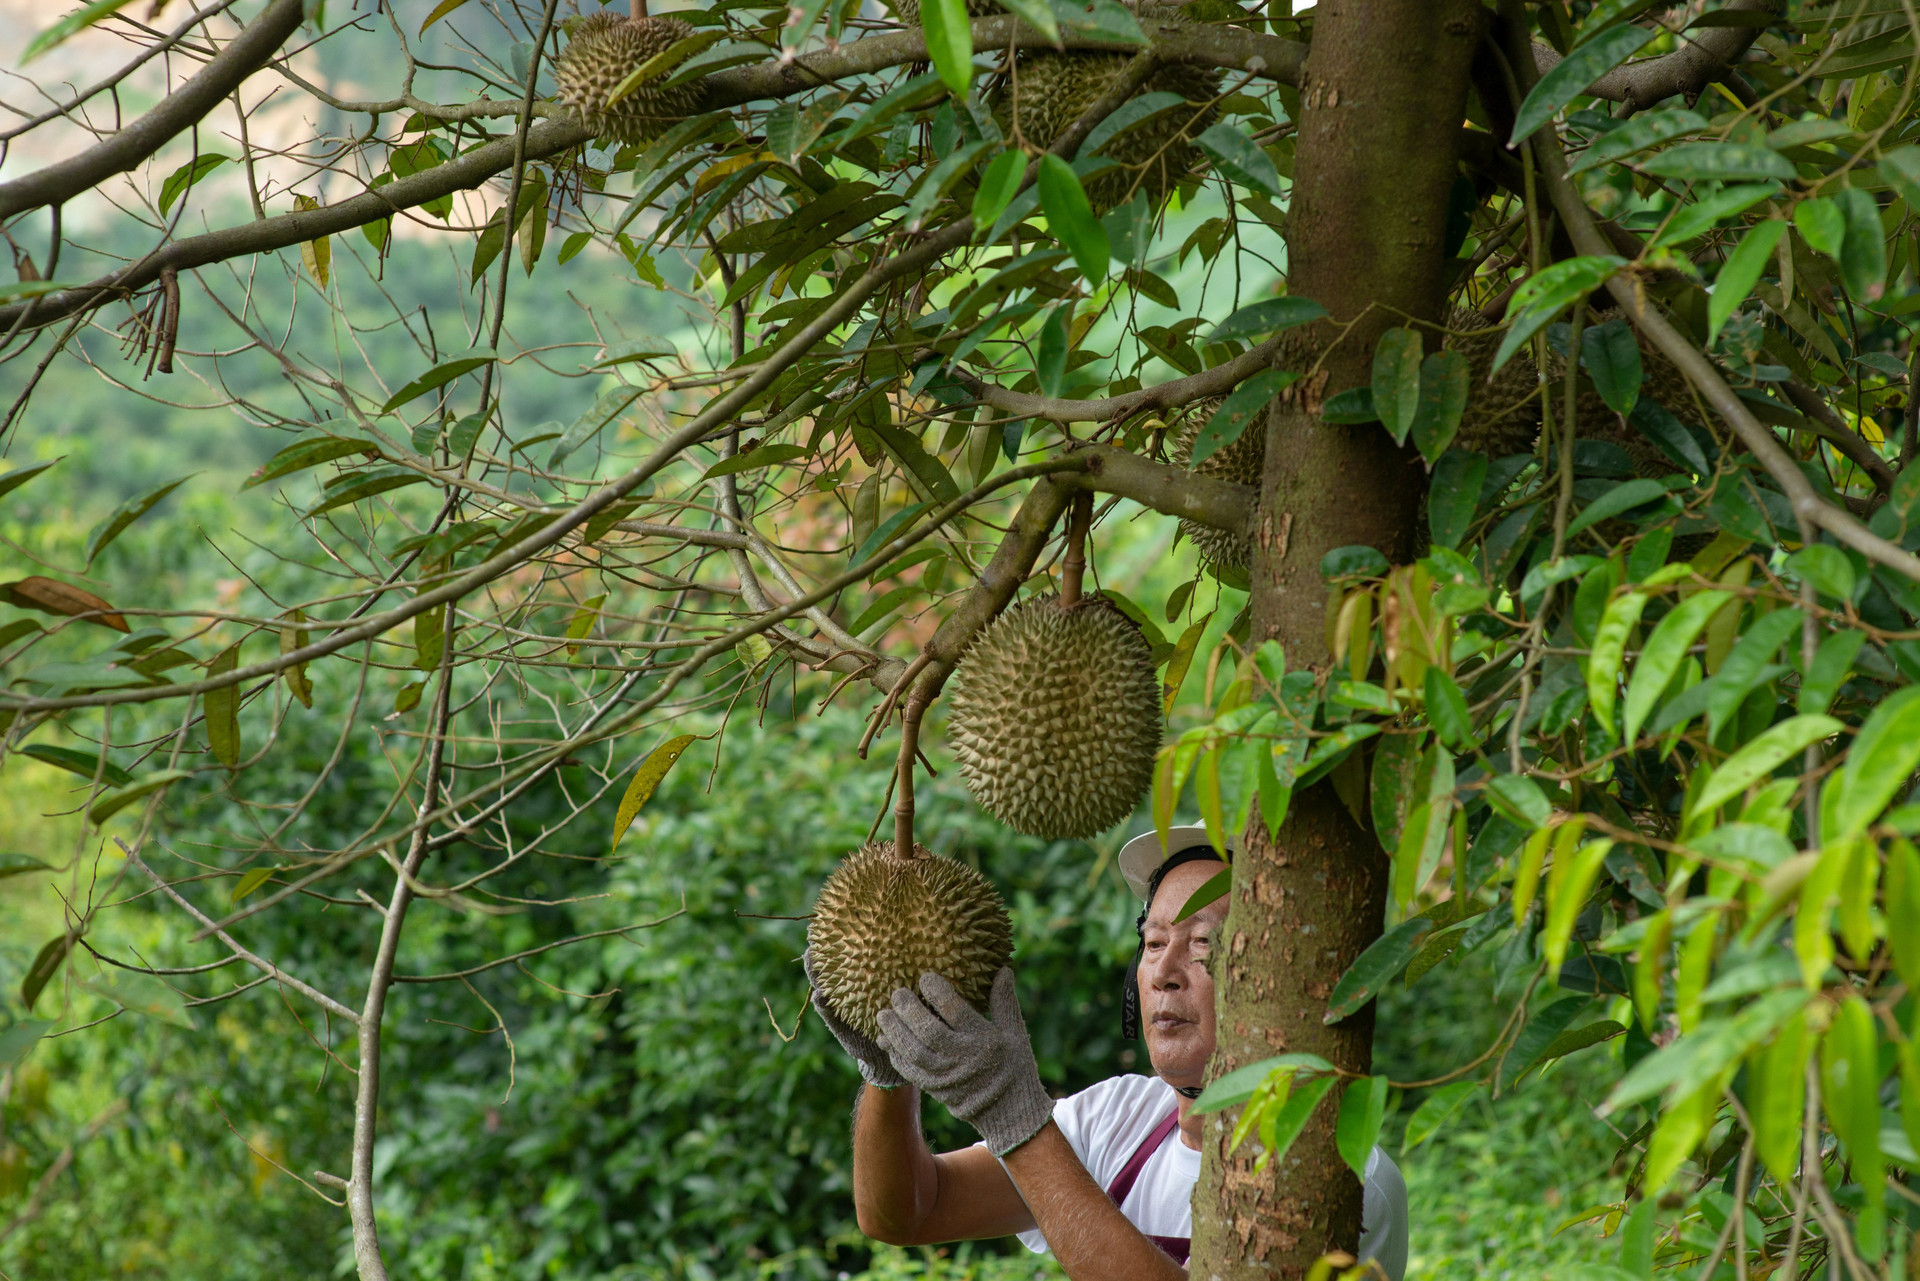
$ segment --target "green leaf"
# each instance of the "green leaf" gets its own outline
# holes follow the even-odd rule
[[[1540,830],[1552,817],[1552,806],[1538,784],[1527,776],[1507,773],[1494,775],[1486,783],[1485,796],[1492,808],[1528,831]]]
[[[1880,174],[1908,205],[1909,209],[1920,208],[1920,146],[1907,145],[1881,154],[1877,168]]]
[[[100,553],[122,533],[190,477],[181,477],[156,488],[143,495],[128,500],[92,529],[86,544],[85,563],[89,567]]]
[[[1444,851],[1450,834],[1453,806],[1451,798],[1441,797],[1423,802],[1411,811],[1392,860],[1394,900],[1402,910],[1406,909],[1430,877]]]
[[[1283,1159],[1336,1079],[1331,1075],[1321,1075],[1297,1086],[1277,1114],[1262,1126],[1261,1139],[1267,1151],[1261,1160],[1268,1163]]]
[[[972,65],[974,50],[965,0],[922,0],[920,11],[930,58],[940,78],[957,98],[966,98],[970,87],[973,71]]]
[[[64,456],[51,461],[15,469],[0,476],[0,499],[9,493],[30,481],[63,460]]]
[[[90,781],[98,773],[103,782],[111,786],[123,786],[132,780],[132,775],[109,760],[102,763],[95,752],[42,744],[30,744],[18,749],[20,754],[80,776]]]
[[[1036,356],[1036,378],[1041,395],[1057,398],[1062,392],[1069,355],[1070,332],[1073,304],[1070,300],[1050,308],[1042,325]]]
[[[1428,719],[1440,741],[1454,752],[1469,752],[1475,739],[1470,713],[1463,693],[1454,679],[1438,666],[1428,666],[1424,679],[1424,692]]]
[[[1631,327],[1622,319],[1616,318],[1602,324],[1586,326],[1581,333],[1582,361],[1597,392],[1608,406],[1622,416],[1631,413],[1637,400],[1644,374],[1639,345]]]
[[[1501,1091],[1510,1090],[1539,1060],[1541,1053],[1562,1034],[1578,1014],[1589,1005],[1590,997],[1578,995],[1562,998],[1532,1013],[1506,1055],[1499,1082]]]
[[[1327,398],[1322,407],[1321,418],[1325,423],[1353,425],[1376,422],[1378,418],[1372,404],[1372,395],[1370,387],[1354,387]]]
[[[1705,131],[1709,126],[1707,119],[1694,111],[1676,107],[1642,114],[1599,136],[1576,158],[1569,162],[1569,174],[1577,174],[1624,158],[1647,148],[1688,133]]]
[[[1658,249],[1679,246],[1703,234],[1724,220],[1736,216],[1776,193],[1778,187],[1772,183],[1730,187],[1680,207],[1651,242],[1650,247]]]
[[[1825,712],[1849,673],[1867,637],[1863,631],[1849,629],[1830,634],[1821,643],[1810,668],[1803,676],[1795,710],[1805,713]]]
[[[53,866],[39,859],[22,853],[12,852],[0,853],[0,880],[16,876],[54,870]]]
[[[1569,524],[1566,532],[1568,539],[1601,521],[1613,518],[1633,509],[1666,497],[1668,491],[1660,481],[1643,477],[1621,482],[1587,506],[1575,520]]]
[[[352,455],[378,456],[378,448],[370,441],[355,438],[321,437],[296,442],[282,449],[248,476],[242,488],[250,488],[323,463]]]
[[[1869,304],[1879,301],[1883,293],[1888,267],[1886,247],[1878,205],[1871,194],[1859,188],[1850,188],[1837,193],[1834,198],[1844,216],[1846,235],[1839,261],[1843,283],[1854,300]]]
[[[1467,533],[1478,509],[1478,499],[1488,471],[1489,461],[1484,454],[1454,448],[1443,454],[1435,464],[1429,490],[1428,516],[1433,546],[1456,549]]]
[[[660,783],[687,748],[702,736],[696,735],[680,735],[660,745],[643,760],[623,795],[615,817],[610,853],[617,854],[618,844],[632,822],[654,793]]]
[[[1470,368],[1465,356],[1451,350],[1443,350],[1427,355],[1421,363],[1419,378],[1419,408],[1412,425],[1411,434],[1417,449],[1431,467],[1452,445],[1470,396]]]
[[[1822,1101],[1835,1133],[1848,1147],[1854,1174],[1871,1208],[1879,1206],[1885,1195],[1884,1159],[1879,1144],[1881,1120],[1879,1055],[1875,1015],[1865,999],[1855,994],[1842,999],[1821,1046]]]
[[[992,145],[984,140],[969,144],[944,157],[927,172],[901,216],[907,231],[919,231],[929,210],[952,188],[968,176],[979,157]]]
[[[1452,1082],[1437,1089],[1424,1100],[1408,1120],[1403,1141],[1404,1149],[1409,1151],[1431,1138],[1480,1086],[1480,1082],[1471,1079]]]
[[[1209,334],[1206,342],[1216,343],[1231,339],[1247,339],[1324,319],[1328,314],[1324,307],[1310,299],[1288,296],[1261,301],[1236,310]]]
[[[1516,146],[1531,135],[1577,97],[1584,95],[1593,82],[1620,64],[1654,38],[1656,31],[1630,25],[1621,25],[1607,30],[1577,48],[1543,75],[1523,102],[1516,116],[1509,145]]]
[[[227,162],[232,158],[216,153],[210,153],[199,157],[176,170],[164,181],[158,205],[160,215],[165,216],[175,202],[183,196],[203,177],[221,164]]]
[[[406,467],[389,466],[344,475],[329,483],[321,500],[302,514],[304,519],[309,519],[373,496],[396,489],[426,482],[427,477]]]
[[[81,31],[111,16],[127,5],[132,0],[93,0],[77,10],[66,15],[34,37],[20,57],[20,64],[24,65],[57,46]]]
[[[112,969],[81,981],[81,986],[93,993],[113,1002],[126,1010],[191,1030],[197,1027],[197,1022],[186,1007],[183,996],[156,976]]]
[[[1653,157],[1641,167],[1655,176],[1681,180],[1746,180],[1775,179],[1786,182],[1798,177],[1793,164],[1779,153],[1761,144],[1704,141],[1680,144]]]
[[[1920,766],[1920,686],[1909,686],[1881,702],[1867,718],[1847,752],[1846,763],[1829,784],[1822,815],[1822,836],[1827,843],[1838,842],[1864,832]],[[1839,724],[1826,717],[1816,717],[1817,722]],[[1814,735],[1808,743],[1826,735]]]
[[[1511,325],[1496,353],[1492,368],[1496,371],[1523,345],[1567,307],[1600,287],[1627,263],[1617,255],[1594,255],[1566,259],[1530,277],[1516,290],[1510,303]]]
[[[1336,1023],[1365,1007],[1406,965],[1418,951],[1436,924],[1431,917],[1419,916],[1404,921],[1375,940],[1345,971],[1330,994],[1323,1022],[1329,1024]]]
[[[1085,192],[1071,166],[1057,155],[1048,153],[1041,158],[1038,185],[1041,203],[1052,231],[1070,251],[1083,276],[1095,287],[1105,281],[1111,248],[1105,229],[1093,214]],[[942,0],[958,8],[962,0]]]
[[[45,1033],[57,1026],[57,1021],[25,1018],[16,1022],[0,1035],[0,1070],[10,1069],[22,1061]]]
[[[1263,415],[1275,397],[1300,376],[1297,372],[1267,369],[1255,373],[1231,392],[1196,435],[1189,463],[1190,469],[1198,467],[1217,452],[1236,443],[1255,419]]]
[[[284,869],[277,866],[265,866],[249,869],[236,882],[230,895],[230,905],[237,905],[240,901],[258,890],[268,883],[276,873]]]
[[[1625,645],[1649,598],[1644,592],[1633,591],[1616,598],[1608,605],[1595,634],[1587,665],[1589,705],[1596,722],[1611,735],[1615,727],[1614,716],[1617,694],[1617,683],[1624,657]]]
[[[238,717],[240,690],[238,683],[230,683],[221,687],[206,691],[203,697],[203,711],[210,750],[218,761],[230,768],[237,768],[241,754],[241,741]],[[216,678],[236,670],[241,645],[237,642],[224,650],[207,664],[207,677]]]
[[[1541,954],[1547,963],[1548,974],[1557,974],[1564,963],[1575,919],[1584,907],[1605,858],[1615,844],[1611,840],[1601,839],[1584,844],[1569,858],[1558,848],[1548,874],[1545,894],[1547,909],[1541,940]]]
[[[1049,41],[1060,46],[1060,32],[1055,16],[1045,0],[998,0],[1001,6],[1035,28]]]
[[[1693,798],[1687,815],[1710,813],[1771,775],[1772,771],[1814,743],[1839,733],[1844,727],[1841,722],[1824,715],[1797,715],[1771,727],[1749,742],[1716,769],[1712,777]],[[1883,710],[1908,692],[1920,697],[1920,688],[1914,688],[1882,705]],[[1915,758],[1920,760],[1920,738],[1911,742]]]
[[[34,957],[23,979],[21,990],[22,1001],[28,1013],[32,1011],[39,995],[51,980],[72,949],[76,936],[63,933],[49,940]]]
[[[1845,215],[1836,201],[1828,197],[1817,197],[1803,201],[1794,208],[1793,217],[1795,225],[1810,247],[1837,262],[1843,249],[1847,228]]]
[[[1785,223],[1778,219],[1768,219],[1749,230],[1720,269],[1714,281],[1708,307],[1708,344],[1715,340],[1726,322],[1752,292],[1785,232]]]
[[[1375,414],[1397,444],[1403,444],[1420,408],[1422,341],[1418,333],[1408,328],[1391,328],[1380,335],[1373,358],[1370,387]]]
[[[1374,1075],[1364,1079],[1349,1083],[1342,1095],[1336,1127],[1336,1145],[1343,1159],[1356,1176],[1364,1182],[1368,1161],[1378,1140],[1385,1116],[1390,1084],[1386,1075]]]
[[[1230,865],[1210,878],[1193,892],[1174,919],[1175,924],[1185,920],[1203,908],[1230,893],[1232,874]]]
[[[982,174],[972,208],[976,235],[985,235],[1000,217],[1019,190],[1027,168],[1027,157],[1015,147],[996,155]]]
[[[1218,171],[1234,182],[1253,188],[1271,197],[1278,198],[1283,194],[1278,172],[1272,160],[1237,126],[1222,122],[1213,125],[1194,138],[1195,144],[1212,159]]]
[[[704,473],[703,479],[711,479],[721,476],[762,469],[808,457],[811,451],[806,446],[790,443],[763,444],[745,453],[716,463]]]
[[[1752,1124],[1756,1151],[1768,1169],[1787,1186],[1798,1176],[1803,1138],[1806,1091],[1806,1067],[1809,1049],[1802,1018],[1785,1019],[1773,1039],[1750,1058],[1745,1102]]]
[[[1694,641],[1720,607],[1734,597],[1730,591],[1703,591],[1687,599],[1670,611],[1647,638],[1628,686],[1621,742],[1630,745],[1636,741],[1640,730],[1657,706]]]
[[[1245,1103],[1268,1076],[1280,1072],[1292,1073],[1300,1071],[1333,1074],[1332,1065],[1319,1056],[1308,1053],[1288,1053],[1259,1061],[1228,1072],[1206,1088],[1190,1109],[1195,1114],[1209,1114]]]
[[[498,357],[492,349],[481,348],[470,351],[462,356],[436,365],[395,392],[382,407],[382,413],[389,412],[428,392],[440,387],[467,373],[496,361]]]

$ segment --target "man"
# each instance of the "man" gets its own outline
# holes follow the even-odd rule
[[[1176,924],[1186,900],[1224,867],[1201,827],[1173,828],[1164,848],[1156,832],[1133,839],[1120,852],[1120,870],[1145,903],[1136,927],[1142,942],[1126,987],[1128,1037],[1143,1029],[1154,1076],[1121,1075],[1054,1103],[1040,1082],[1009,969],[998,972],[987,1018],[973,1009],[939,975],[923,975],[918,994],[902,987],[880,1019],[883,1034],[877,1043],[850,1029],[815,993],[815,1006],[866,1078],[854,1122],[854,1193],[859,1225],[867,1235],[892,1244],[928,1244],[1017,1234],[1035,1252],[1050,1249],[1075,1281],[1183,1280],[1191,1230],[1191,1196],[1200,1168],[1201,1117],[1189,1113],[1215,1045],[1214,985],[1204,962],[1229,905],[1224,897]],[[1405,1184],[1392,1160],[1377,1147],[1367,1166],[1361,1255],[1400,1281],[1408,1252]],[[919,1096],[925,1090],[981,1132],[981,1145],[934,1155],[920,1133]]]

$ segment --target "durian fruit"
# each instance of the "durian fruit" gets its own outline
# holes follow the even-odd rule
[[[1259,489],[1263,479],[1266,434],[1264,421],[1251,422],[1237,441],[1205,458],[1193,472]],[[1179,531],[1195,545],[1204,568],[1215,577],[1233,582],[1244,581],[1251,559],[1251,546],[1245,537],[1182,518]],[[1187,407],[1172,433],[1171,450],[1174,463],[1183,469],[1188,468],[1198,433],[1223,403],[1223,396],[1200,400]]]
[[[673,87],[641,86],[608,109],[606,99],[628,74],[694,33],[688,23],[669,17],[632,18],[607,9],[579,20],[556,64],[557,97],[599,137],[625,143],[647,142],[700,110],[703,94],[702,83],[697,79]]]
[[[1135,191],[1144,191],[1155,206],[1193,169],[1197,153],[1190,140],[1213,122],[1222,79],[1217,69],[1169,63],[1156,68],[1139,89],[1139,93],[1174,92],[1191,106],[1165,111],[1114,138],[1102,151],[1121,165],[1087,182],[1085,191],[1096,214],[1128,201]],[[1033,147],[1048,147],[1093,105],[1133,60],[1133,55],[1118,52],[1041,50],[1022,54],[994,92],[992,109],[1002,129],[1009,132],[1016,121],[1021,136]],[[1165,10],[1154,9],[1151,13],[1165,21]]]
[[[903,23],[918,24],[920,20],[920,9],[919,0],[888,0],[896,15]],[[986,17],[1007,13],[995,0],[967,0],[966,10],[970,17]]]
[[[961,773],[977,801],[994,816],[1020,832],[1047,839],[1088,838],[1129,817],[1149,786],[1162,732],[1161,692],[1149,645],[1136,624],[1102,596],[1090,595],[1067,607],[1057,597],[1031,598],[1007,611],[976,638],[955,668],[948,733]]]
[[[985,1013],[994,977],[1012,954],[1011,926],[1002,900],[989,881],[971,867],[916,845],[911,858],[895,857],[895,841],[870,841],[841,862],[822,887],[807,931],[814,980],[835,1012],[869,1038],[878,1035],[877,1017],[899,987],[916,988],[922,973],[935,972],[948,979],[966,1000]]]
[[[1540,427],[1538,372],[1527,347],[1517,351],[1489,382],[1489,370],[1506,331],[1489,328],[1486,319],[1475,309],[1456,307],[1449,320],[1450,330],[1488,330],[1483,333],[1447,334],[1443,346],[1464,356],[1469,366],[1469,394],[1454,445],[1495,459],[1532,452]]]

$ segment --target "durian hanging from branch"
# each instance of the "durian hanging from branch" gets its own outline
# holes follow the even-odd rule
[[[1011,926],[1002,900],[990,882],[967,864],[935,854],[915,841],[913,776],[925,695],[913,689],[905,695],[895,797],[895,835],[892,841],[870,841],[844,860],[824,883],[809,923],[808,938],[812,977],[835,1012],[867,1036],[878,1035],[877,1017],[897,988],[917,988],[922,973],[939,973],[967,1000],[985,1014],[994,976],[1012,955]]]
[[[955,668],[948,736],[968,788],[985,809],[1019,832],[1048,839],[1088,838],[1129,817],[1149,787],[1163,728],[1161,693],[1149,644],[1136,625],[1103,596],[1080,593],[1092,495],[1076,495],[1060,596],[1029,599],[1008,610],[976,638]]]
[[[706,44],[722,38],[719,32],[697,34],[689,24],[677,18],[646,15],[644,4],[637,4],[632,17],[607,9],[573,22],[569,41],[556,62],[557,98],[601,138],[628,144],[648,141],[701,110],[705,94],[701,78],[669,85],[673,71]]]

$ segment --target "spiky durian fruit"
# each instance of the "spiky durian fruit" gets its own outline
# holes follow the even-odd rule
[[[607,97],[635,69],[695,33],[687,23],[671,17],[630,18],[605,9],[578,21],[556,65],[557,97],[600,137],[627,143],[648,141],[699,110],[702,97],[701,81],[693,80],[671,88],[642,86],[608,108]]]
[[[966,784],[984,808],[1019,832],[1048,839],[1088,838],[1129,816],[1148,787],[1162,735],[1161,693],[1149,645],[1137,626],[1105,598],[1093,594],[1068,607],[1056,597],[1034,598],[1012,607],[976,638],[955,669],[948,734]]]
[[[1237,441],[1205,458],[1193,472],[1257,488],[1262,484],[1265,456],[1265,421],[1257,420],[1250,423]],[[1181,534],[1192,541],[1199,553],[1203,567],[1217,578],[1243,578],[1250,566],[1251,546],[1244,537],[1182,518],[1179,524]],[[1212,397],[1189,405],[1172,430],[1172,458],[1177,466],[1187,469],[1199,431],[1220,407],[1224,398]]]
[[[1506,331],[1492,328],[1479,312],[1462,306],[1452,313],[1449,329],[1486,332],[1448,333],[1443,346],[1464,356],[1469,366],[1469,396],[1454,443],[1456,447],[1476,451],[1495,459],[1532,451],[1540,426],[1538,371],[1526,347],[1515,353],[1489,381],[1489,370]]]
[[[813,976],[825,999],[841,1017],[870,1038],[878,1033],[877,1016],[898,987],[916,988],[922,973],[934,972],[948,979],[968,1002],[985,1013],[995,974],[1012,956],[1010,921],[999,895],[985,877],[968,866],[916,845],[912,858],[896,858],[894,841],[873,841],[847,857],[824,883],[807,930]]]
[[[1214,121],[1221,80],[1217,69],[1167,63],[1153,70],[1138,93],[1173,92],[1189,104],[1164,111],[1109,141],[1102,151],[1121,165],[1087,182],[1085,190],[1096,214],[1129,200],[1135,191],[1144,191],[1155,206],[1192,170],[1197,154],[1190,140]],[[1041,51],[1021,54],[994,94],[993,111],[1004,131],[1016,122],[1021,136],[1033,147],[1048,147],[1110,88],[1133,60],[1131,54],[1094,51]],[[1155,9],[1153,14],[1166,20],[1166,11]]]
[[[919,0],[888,0],[896,15],[903,22],[917,25],[920,21],[920,7]],[[966,11],[971,17],[984,17],[1007,13],[995,0],[967,0]]]

